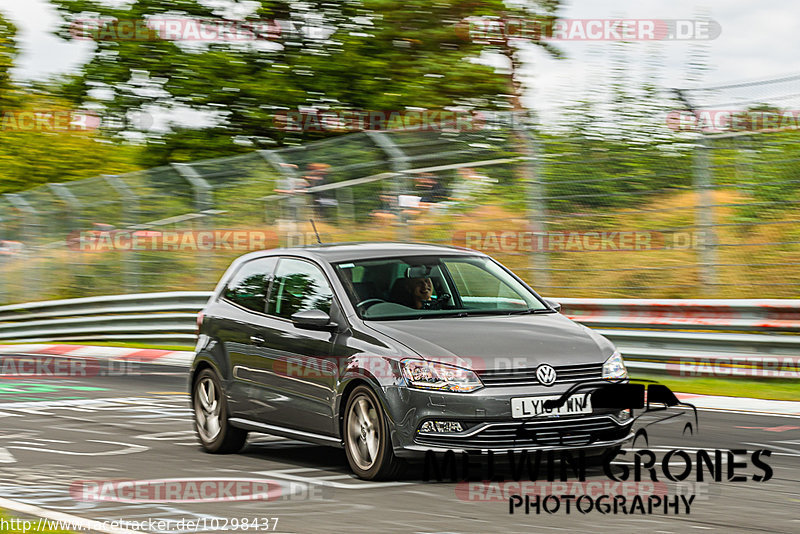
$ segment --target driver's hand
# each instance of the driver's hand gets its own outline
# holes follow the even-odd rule
[[[440,300],[436,298],[433,298],[427,301],[423,301],[422,305],[422,309],[430,310],[435,309],[441,309],[444,300]]]

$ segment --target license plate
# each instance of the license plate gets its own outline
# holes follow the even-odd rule
[[[545,409],[544,405],[545,401],[559,399],[561,396],[544,396],[511,398],[512,418],[522,418],[538,416],[588,414],[592,412],[590,394],[577,394],[569,397],[564,404],[557,408],[553,409]]]

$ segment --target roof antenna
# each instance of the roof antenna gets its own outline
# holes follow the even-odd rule
[[[310,221],[316,237],[317,241],[318,244],[322,244],[322,242],[321,240],[314,221],[312,217],[310,220]]]

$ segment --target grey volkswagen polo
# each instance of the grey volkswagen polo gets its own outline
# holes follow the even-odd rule
[[[462,248],[406,243],[352,243],[252,252],[232,262],[198,319],[199,337],[189,379],[196,432],[204,449],[213,453],[239,452],[251,431],[344,448],[352,472],[367,480],[395,477],[404,458],[432,451],[582,450],[590,457],[617,448],[631,437],[631,410],[592,405],[592,392],[609,382],[626,381],[627,371],[620,355],[606,338],[560,315],[558,305],[541,297],[515,274],[485,254]]]

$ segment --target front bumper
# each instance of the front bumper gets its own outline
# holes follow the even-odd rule
[[[427,451],[446,452],[544,450],[584,450],[590,454],[620,445],[632,438],[632,419],[621,421],[615,417],[616,410],[595,410],[587,415],[552,416],[518,419],[513,418],[511,412],[511,398],[544,395],[558,395],[566,392],[566,388],[520,387],[484,388],[473,393],[451,393],[420,390],[398,386],[386,388],[387,412],[392,423],[392,441],[396,456],[416,456]],[[467,427],[462,432],[452,433],[419,432],[420,425],[427,420],[456,421]]]

